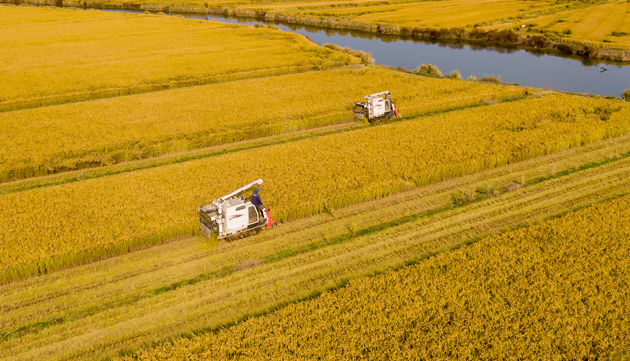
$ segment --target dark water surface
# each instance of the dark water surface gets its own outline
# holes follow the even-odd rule
[[[276,24],[281,30],[305,35],[318,44],[332,43],[342,46],[371,53],[376,63],[394,67],[402,66],[412,71],[422,64],[434,64],[446,75],[457,69],[464,79],[473,76],[480,78],[489,76],[498,78],[504,82],[539,88],[547,88],[570,92],[597,94],[619,97],[624,90],[630,88],[630,65],[604,64],[590,58],[568,58],[521,49],[467,45],[434,43],[389,36],[379,37],[374,34],[308,27],[298,25]],[[250,25],[263,22],[246,18],[225,17],[217,15],[178,14],[183,17],[204,20],[213,20],[237,24]],[[116,10],[103,10],[116,12],[139,13],[141,11]]]

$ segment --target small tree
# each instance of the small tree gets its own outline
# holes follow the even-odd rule
[[[433,77],[441,77],[442,75],[441,71],[435,66],[431,64],[421,64],[416,70],[416,74]]]
[[[621,98],[626,101],[630,102],[630,89],[626,89],[625,91],[621,93]]]
[[[454,70],[450,75],[449,77],[453,79],[461,79],[461,74],[458,70]]]
[[[499,84],[502,82],[500,80],[494,77],[484,77],[479,81],[483,82]]]

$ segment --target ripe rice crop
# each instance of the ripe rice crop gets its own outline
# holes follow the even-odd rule
[[[630,49],[630,2],[624,1],[616,1],[603,5],[593,6],[541,17],[523,22],[530,33],[542,32],[546,37],[555,38],[571,42],[587,42],[598,47],[621,49]],[[507,23],[503,26],[512,25]],[[514,24],[522,25],[515,22]]]
[[[358,66],[350,68],[254,79],[84,102],[0,113],[0,143],[4,145],[0,150],[0,182],[88,167],[108,165],[126,160],[139,159],[162,155],[169,152],[199,148],[345,122],[354,122],[352,106],[366,95],[384,90],[390,90],[402,114],[408,117],[421,114],[478,104],[488,99],[506,99],[523,96],[526,88],[492,86],[469,82],[439,81],[378,68]]]
[[[630,113],[627,103],[574,96],[556,95],[453,112],[329,136],[125,174],[90,180],[69,185],[32,190],[0,197],[0,247],[1,281],[7,281],[131,250],[141,245],[154,244],[173,236],[194,233],[198,226],[196,207],[260,177],[265,180],[263,198],[278,220],[287,220],[319,213],[327,207],[337,207],[380,197],[394,192],[443,179],[574,146],[622,133],[630,130]]]
[[[111,13],[92,11],[87,12],[55,9],[12,7],[1,6],[0,12],[0,71],[0,110],[10,110],[114,96],[239,79],[291,73],[313,69],[322,69],[360,62],[351,56],[317,46],[299,35],[268,29],[166,16]]]
[[[201,13],[215,13],[232,16],[254,17],[299,24],[386,34],[400,34],[437,39],[444,38],[506,43],[521,43],[521,39],[530,46],[541,46],[536,42],[527,41],[530,30],[536,33],[543,32],[546,38],[560,40],[563,44],[549,44],[545,46],[563,51],[614,60],[627,59],[627,49],[629,31],[626,20],[627,1],[578,1],[568,2],[503,0],[396,1],[370,1],[360,0],[338,1],[276,1],[261,3],[257,1],[213,0],[206,2],[198,0],[177,0],[168,4],[151,0],[139,0],[132,5],[138,9]],[[103,5],[122,8],[128,6],[109,0],[98,1],[97,6]],[[65,0],[66,5],[82,6],[81,2]],[[537,26],[522,32],[520,26],[525,24]],[[598,48],[612,48],[618,51],[604,50]]]
[[[539,11],[553,9],[554,3],[547,1],[491,0],[452,0],[450,1],[405,3],[381,5],[375,4],[368,7],[331,8],[323,10],[310,10],[306,9],[294,14],[304,16],[324,16],[342,19],[354,22],[389,25],[398,27],[417,28],[430,28],[434,29],[447,28],[462,28],[484,24],[491,24],[507,18],[521,17],[533,11]]]
[[[630,226],[630,195],[525,228],[485,239],[474,245],[441,254],[412,266],[373,277],[353,280],[345,287],[312,300],[290,305],[269,315],[251,319],[230,328],[172,341],[152,349],[138,351],[122,360],[211,359],[215,360],[256,359],[364,359],[369,360],[452,359],[509,359],[515,357],[526,359],[623,359],[630,345],[626,336],[630,331],[630,297],[627,286],[630,281]]]
[[[3,341],[0,358],[6,361],[100,359],[116,356],[122,350],[134,349],[193,330],[215,329],[340,285],[346,280],[401,267],[407,262],[424,258],[486,235],[604,201],[615,195],[627,194],[630,187],[630,134],[618,137],[428,185],[375,200],[335,210],[335,216],[318,215],[287,223],[268,232],[232,242],[208,242],[199,237],[188,237],[88,264],[0,286],[0,337]],[[453,189],[473,189],[485,183],[502,190],[524,174],[528,184],[519,190],[503,192],[489,199],[476,201],[458,208],[447,209]]]

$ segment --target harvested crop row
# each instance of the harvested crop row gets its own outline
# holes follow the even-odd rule
[[[247,80],[180,89],[10,112],[0,113],[0,143],[4,145],[0,152],[0,181],[19,179],[62,171],[113,164],[126,160],[147,158],[175,151],[206,147],[339,123],[353,121],[352,104],[363,99],[364,95],[387,89],[393,93],[395,102],[406,117],[478,104],[490,99],[500,100],[523,96],[528,91],[524,88],[425,78],[374,67],[357,66],[348,68]]]
[[[155,244],[176,235],[195,233],[198,226],[195,208],[260,176],[265,180],[264,198],[278,219],[292,219],[319,213],[326,207],[336,207],[368,200],[435,181],[574,146],[626,132],[630,127],[630,112],[624,103],[572,96],[551,96],[455,112],[304,141],[110,177],[90,180],[69,185],[0,196],[0,248],[1,280],[8,281],[128,251],[142,245]]]
[[[135,348],[146,342],[159,340],[192,330],[216,327],[269,309],[340,284],[344,280],[367,275],[442,251],[479,237],[588,205],[619,194],[627,194],[630,181],[630,158],[625,158],[556,177],[460,207],[430,212],[449,203],[449,196],[457,183],[485,177],[475,174],[430,185],[401,194],[338,210],[337,217],[319,216],[297,221],[257,236],[230,243],[221,242],[216,247],[196,237],[182,240],[64,271],[0,286],[0,334],[4,334],[0,357],[9,360],[38,360],[45,356],[52,360],[100,358],[113,355],[121,349]],[[542,166],[531,171],[546,173],[567,161],[556,154],[485,171],[486,180],[497,185],[518,177],[518,173],[536,164]],[[348,226],[355,222],[359,224],[355,232]],[[378,218],[379,210],[387,219]]]
[[[489,238],[475,245],[440,255],[405,269],[371,278],[356,280],[337,292],[325,294],[313,300],[293,305],[267,316],[252,319],[229,329],[168,343],[158,348],[139,352],[125,360],[208,359],[308,359],[319,358],[342,359],[504,359],[517,355],[524,358],[615,358],[625,354],[630,344],[625,336],[630,332],[630,298],[627,289],[630,278],[630,261],[627,256],[630,251],[630,196],[622,198],[503,235]]]
[[[0,93],[0,111],[100,98],[230,80],[292,73],[313,69],[323,69],[359,62],[357,58],[317,46],[299,35],[268,29],[256,29],[246,26],[154,15],[116,14],[97,12],[73,12],[69,10],[11,7],[2,6],[0,10],[0,17],[35,18],[32,24],[22,22],[0,26],[0,88],[11,90]],[[68,13],[77,14],[77,19],[68,19]]]

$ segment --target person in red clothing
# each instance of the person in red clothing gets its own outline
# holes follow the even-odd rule
[[[400,116],[396,107],[393,103],[392,106],[392,107],[394,111],[395,117],[400,117]]]

